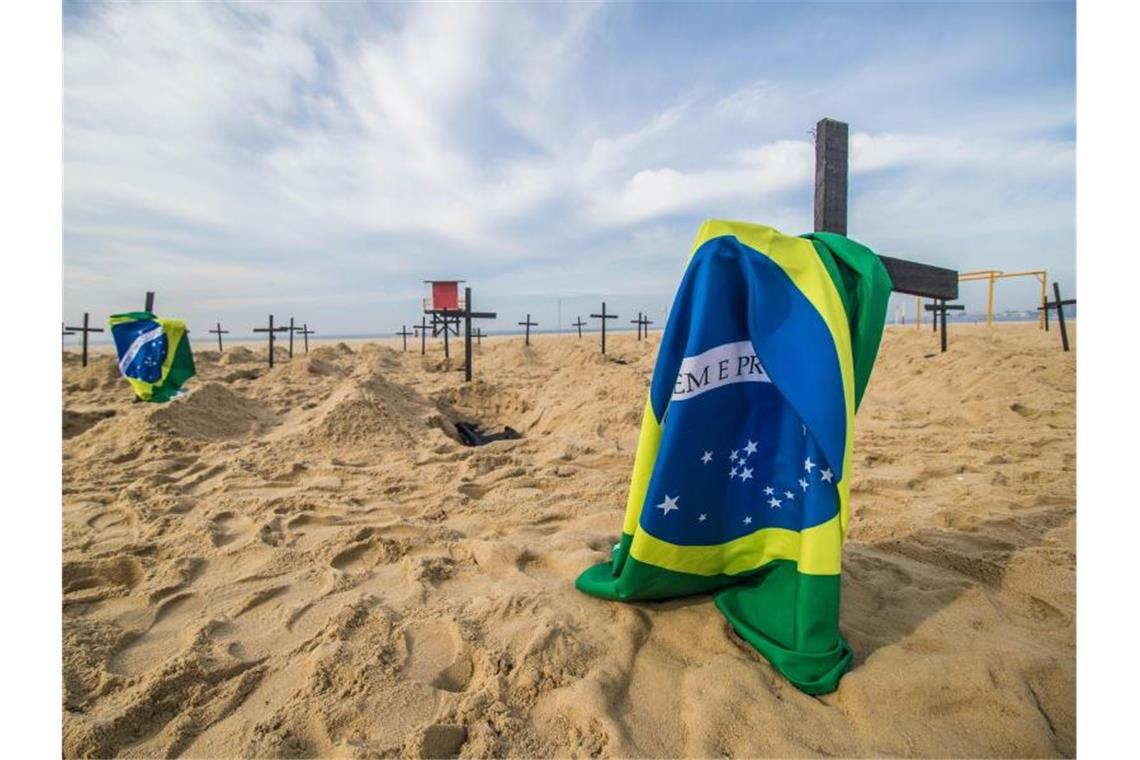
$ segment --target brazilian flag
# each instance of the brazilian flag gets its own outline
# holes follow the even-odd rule
[[[848,528],[854,415],[869,378],[881,338],[892,281],[873,251],[841,235],[822,233],[790,238],[766,226],[710,219],[701,227],[664,331],[644,412],[620,543],[613,548],[612,561],[589,568],[576,581],[578,590],[611,600],[650,600],[708,593],[736,631],[798,688],[813,695],[833,691],[853,656],[839,629],[841,547]]]
[[[160,318],[149,312],[131,312],[110,316],[109,325],[115,343],[120,369],[140,400],[163,403],[179,394],[182,386],[196,371],[184,321]]]

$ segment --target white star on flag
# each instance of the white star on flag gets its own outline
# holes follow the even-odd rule
[[[745,525],[749,525],[752,523],[752,519],[750,516],[746,516],[743,521]]]
[[[804,436],[806,436],[807,432],[806,424],[802,424],[802,431]]]
[[[795,496],[794,492],[786,491],[784,493],[785,497],[789,500],[794,500]]]
[[[803,490],[804,491],[806,491],[809,486],[809,482],[802,478],[799,480],[799,484]]]
[[[734,462],[738,460],[739,450],[733,450],[730,455],[730,460]]]
[[[750,455],[756,453],[757,449],[757,445],[753,440],[749,440],[745,448],[746,455]]]
[[[809,456],[804,463],[804,468],[809,474],[816,465],[817,464],[811,461]]]
[[[832,482],[833,475],[832,471],[828,467],[828,469],[821,470],[821,479],[827,482]]]
[[[698,519],[700,522],[704,522],[707,518],[707,514],[701,514]]]
[[[773,497],[768,502],[771,508],[779,508],[781,505],[781,500]]]
[[[753,470],[747,467],[742,470],[740,477],[743,482],[751,478]]]
[[[707,464],[712,460],[712,451],[705,451],[701,458],[702,463]]]
[[[771,496],[774,494],[774,490],[772,486],[767,486],[764,490],[765,495]]]
[[[670,497],[666,494],[662,503],[655,506],[663,510],[663,514],[666,515],[671,511],[675,511],[679,510],[677,503],[679,497]]]
[[[730,470],[729,476],[730,474],[730,479],[735,477],[737,474],[737,469],[738,468],[734,467]]]

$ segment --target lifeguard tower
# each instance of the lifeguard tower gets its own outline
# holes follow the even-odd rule
[[[459,291],[459,284],[465,280],[447,281],[424,280],[430,287],[430,295],[423,299],[423,312],[431,317],[432,337],[437,337],[446,331],[451,331],[455,335],[459,335],[460,316],[465,313],[467,306]]]

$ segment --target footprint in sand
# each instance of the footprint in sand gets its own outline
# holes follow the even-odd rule
[[[463,650],[463,642],[456,627],[452,624],[441,622],[426,622],[411,625],[405,632],[405,641],[408,653],[403,672],[408,678],[448,692],[463,692],[467,687],[473,674],[473,666],[470,658]]]
[[[189,624],[205,605],[197,594],[188,593],[173,597],[159,605],[153,621],[145,631],[129,636],[122,647],[113,654],[108,667],[111,672],[128,677],[140,674],[160,664],[177,652],[179,641],[193,632]]]
[[[227,511],[217,514],[211,521],[209,528],[210,535],[214,545],[220,547],[251,536],[254,532],[254,524],[250,519],[241,514]]]
[[[116,507],[97,513],[87,520],[86,525],[94,534],[90,541],[89,548],[95,552],[110,550],[130,541],[134,534],[131,516],[125,511]]]

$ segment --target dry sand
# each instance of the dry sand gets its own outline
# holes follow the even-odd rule
[[[199,351],[190,394],[163,406],[137,403],[105,354],[83,370],[74,354],[64,355],[63,610],[64,751],[67,756],[599,756],[801,756],[805,755],[1072,756],[1075,751],[1075,354],[1061,354],[1058,336],[1027,325],[952,328],[950,353],[941,356],[929,330],[888,329],[857,428],[851,533],[844,560],[842,627],[857,656],[837,692],[817,699],[798,692],[732,636],[708,597],[632,605],[600,601],[573,590],[576,574],[607,556],[618,533],[657,336],[638,344],[630,334],[612,338],[609,362],[597,353],[597,337],[488,340],[477,354],[475,384],[444,368],[439,345],[425,358],[384,345],[328,345],[266,370],[263,350]],[[451,435],[459,418],[518,428],[525,438],[465,449]]]

